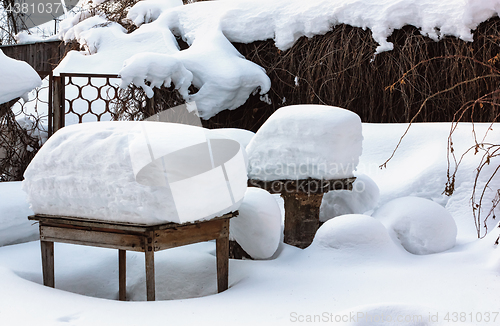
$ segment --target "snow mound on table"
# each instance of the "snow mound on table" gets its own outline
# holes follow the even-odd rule
[[[312,243],[317,247],[338,249],[341,250],[353,250],[366,249],[375,250],[391,248],[395,247],[389,235],[387,230],[382,223],[370,216],[361,214],[348,214],[333,218],[324,223],[318,230]]]
[[[392,200],[376,210],[373,216],[386,226],[395,242],[400,243],[408,252],[421,255],[427,254],[438,253],[453,248],[456,242],[457,230],[456,224],[450,213],[440,205],[430,200],[417,197],[403,197]]]
[[[30,65],[23,61],[13,59],[5,55],[0,48],[0,104],[8,102],[19,97],[23,97],[28,92],[41,85],[41,81],[40,77]]]
[[[221,134],[227,138],[234,139],[232,140],[238,141],[243,148],[246,148],[252,139],[255,135],[255,133],[251,131],[245,129],[235,128],[220,128],[216,129],[212,129],[212,131]]]
[[[281,211],[274,197],[265,190],[258,188],[249,187],[246,192],[242,203],[239,209],[239,215],[230,220],[230,238],[236,241],[253,259],[266,259],[271,257],[276,251],[280,242],[281,230]]]
[[[225,139],[203,128],[173,123],[151,122],[99,122],[68,126],[56,132],[39,151],[26,170],[23,184],[33,211],[38,214],[64,215],[115,221],[150,224],[169,222],[183,223],[206,219],[237,210],[246,190],[246,169],[241,147],[236,141]]]
[[[0,246],[14,244],[38,239],[38,225],[33,225],[33,223],[26,218],[30,215],[33,215],[33,211],[29,210],[29,205],[26,199],[26,195],[21,189],[21,182],[2,182],[0,189]]]
[[[348,214],[363,214],[375,208],[378,202],[380,192],[378,186],[371,178],[364,174],[356,173],[356,180],[354,181],[352,191],[346,190],[336,190],[330,191],[324,194],[321,205],[319,218],[322,223],[337,216]]]
[[[319,105],[293,105],[278,109],[271,116],[259,129],[247,148],[249,163],[248,174],[250,179],[267,180],[281,180],[288,179],[292,180],[312,178],[321,179],[338,179],[352,177],[362,151],[362,128],[361,121],[358,115],[350,111],[336,107]]]
[[[245,159],[245,163],[248,168],[248,155],[246,151],[246,148],[255,134],[254,132],[248,130],[236,128],[219,128],[217,129],[212,129],[212,131],[220,134],[227,138],[232,139],[236,141],[241,145]]]

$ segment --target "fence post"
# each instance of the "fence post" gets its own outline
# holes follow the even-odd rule
[[[60,76],[53,76],[53,95],[52,97],[53,103],[52,107],[53,111],[53,122],[52,124],[53,128],[52,133],[55,133],[59,129],[64,128],[64,104],[63,89],[64,87],[63,82],[63,78]]]

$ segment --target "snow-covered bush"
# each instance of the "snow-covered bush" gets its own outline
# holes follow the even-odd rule
[[[387,230],[381,222],[370,216],[359,214],[347,214],[329,220],[322,225],[318,230],[313,241],[313,245],[321,247],[342,250],[357,250],[361,249],[376,250],[386,249],[395,247],[389,235]]]
[[[258,188],[248,187],[242,203],[239,209],[239,215],[230,220],[230,239],[236,241],[253,259],[266,259],[271,257],[276,251],[280,242],[281,232],[281,211],[274,197],[265,190]]]
[[[421,255],[427,254],[438,253],[453,248],[455,245],[457,233],[457,226],[451,214],[447,212],[445,208],[430,200],[417,197],[403,197],[392,200],[381,207],[374,212],[373,217],[380,221],[389,231],[389,233],[394,241],[402,245],[408,252]]]

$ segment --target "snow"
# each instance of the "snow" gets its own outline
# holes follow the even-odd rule
[[[133,22],[137,27],[145,23],[149,23],[155,20],[160,16],[162,12],[174,7],[183,5],[182,0],[148,0],[139,2],[130,9],[127,14],[127,18],[133,21]]]
[[[219,128],[211,130],[215,133],[217,133],[227,138],[232,139],[240,143],[242,150],[244,148],[243,153],[245,161],[245,164],[248,168],[248,155],[246,151],[246,148],[255,134],[254,132],[243,129],[235,128]]]
[[[210,3],[198,3],[187,6],[177,7],[159,16],[158,20],[168,22],[171,29],[179,30],[182,36],[190,42],[196,37],[196,31],[208,22],[220,25],[224,34],[232,42],[250,43],[257,40],[273,39],[280,50],[287,50],[302,36],[310,37],[327,33],[334,25],[345,24],[371,30],[373,39],[379,44],[375,52],[390,51],[394,45],[386,40],[393,31],[406,25],[412,25],[421,29],[421,33],[437,40],[446,36],[453,36],[472,42],[472,32],[481,22],[496,15],[500,9],[499,3],[494,0],[484,0],[479,4],[475,1],[444,0],[437,3],[431,0],[390,0],[386,1],[354,0],[323,1],[281,0],[269,1],[263,0],[223,0]]]
[[[173,81],[175,87],[184,98],[188,99],[188,89],[193,79],[193,74],[188,70],[184,66],[179,60],[172,56],[150,53],[140,53],[125,61],[124,66],[119,72],[122,82],[121,87],[126,88],[130,83],[143,88],[149,98],[154,96],[153,88],[162,86],[169,87]],[[149,86],[144,82],[148,82]]]
[[[270,88],[270,81],[262,68],[244,58],[231,44],[224,36],[220,30],[214,30],[209,32],[204,32],[202,37],[197,38],[190,48],[170,55],[165,55],[150,53],[140,53],[125,61],[124,67],[119,73],[122,79],[122,85],[123,89],[131,83],[141,87],[145,90],[148,97],[153,97],[152,87],[169,86],[172,80],[185,101],[193,101],[197,103],[199,113],[201,118],[208,119],[224,109],[232,110],[242,105],[247,99],[249,95],[257,89],[264,95]],[[191,84],[200,90],[194,94],[189,95],[187,90]],[[145,80],[150,82],[152,86],[146,86]]]
[[[329,220],[322,225],[318,230],[313,241],[313,245],[322,248],[346,251],[354,251],[354,254],[358,252],[375,251],[379,254],[383,251],[389,251],[393,254],[398,251],[396,246],[391,239],[385,226],[379,221],[370,216],[361,214],[346,214]]]
[[[262,189],[249,187],[246,192],[242,203],[239,209],[239,215],[230,220],[230,239],[236,241],[253,259],[266,259],[271,257],[277,251],[281,236],[281,211],[274,197],[269,193]]]
[[[248,173],[249,179],[268,180],[292,180],[312,178],[319,179],[339,179],[352,177],[362,151],[362,127],[360,117],[351,111],[335,107],[319,105],[294,105],[283,107],[274,112],[259,129],[247,148],[249,163]]]
[[[441,252],[452,248],[455,246],[457,231],[456,223],[450,213],[444,208],[438,204],[430,200],[417,197],[403,197],[392,200],[381,207],[372,215],[385,225],[389,231],[393,239],[398,242],[409,252],[415,254],[429,254]]]
[[[213,129],[214,132],[221,134],[227,138],[229,138],[239,142],[242,148],[246,148],[252,139],[255,135],[255,133],[251,131],[243,129],[237,128],[216,128],[218,129]]]
[[[166,54],[170,54],[178,51],[178,45],[174,37],[170,32],[155,28],[155,26],[150,24],[144,26],[133,33],[127,34],[125,29],[119,24],[110,22],[99,16],[95,16],[86,19],[70,29],[71,37],[65,40],[77,39],[85,49],[84,51],[70,51],[56,68],[53,74],[58,74],[62,72],[69,73],[100,73],[117,74],[123,66],[125,60],[130,58],[137,53],[149,52]]]
[[[37,154],[25,172],[23,186],[33,211],[38,214],[60,215],[145,224],[156,224],[169,221],[180,223],[213,218],[222,214],[237,210],[243,198],[247,183],[244,157],[240,145],[235,141],[223,138],[203,128],[179,124],[147,121],[149,122],[102,122],[73,125],[60,130],[50,138]]]
[[[23,97],[31,90],[41,85],[41,80],[39,76],[32,67],[27,64],[26,62],[13,59],[5,55],[0,48],[0,104],[8,102],[19,97]]]
[[[21,189],[21,182],[1,182],[0,187],[0,246],[2,246],[34,240],[38,240],[38,226],[31,223],[26,217],[33,214],[26,200],[26,195]]]
[[[498,322],[500,251],[494,244],[500,233],[496,219],[487,221],[489,234],[478,241],[470,201],[479,155],[466,154],[457,176],[455,194],[450,198],[442,194],[446,180],[446,149],[450,123],[413,124],[395,155],[384,170],[379,168],[393,151],[407,124],[363,124],[348,114],[326,126],[329,120],[318,107],[314,115],[300,115],[308,129],[270,119],[270,123],[291,130],[294,134],[278,136],[259,130],[248,145],[252,174],[252,153],[276,159],[273,164],[286,158],[296,164],[301,158],[320,154],[337,163],[339,151],[351,154],[345,160],[352,164],[334,177],[355,175],[373,181],[366,192],[326,196],[325,204],[343,199],[347,206],[376,211],[375,218],[367,215],[341,215],[327,221],[319,230],[312,246],[303,250],[280,243],[272,259],[260,261],[230,260],[229,290],[216,295],[216,274],[215,243],[207,242],[163,251],[155,254],[157,302],[136,302],[145,300],[144,258],[141,253],[127,252],[127,292],[130,302],[118,302],[117,251],[56,243],[56,290],[42,285],[39,241],[4,246],[0,248],[0,323],[8,325],[136,325],[145,323],[183,325],[211,324],[224,325],[282,325],[318,321],[354,325],[452,325],[455,313],[462,325],[491,325]],[[139,28],[131,33],[99,16],[84,11],[61,23],[63,40],[77,39],[86,50],[70,52],[55,72],[119,73],[127,60],[124,75],[140,84],[148,79],[156,85],[173,83],[181,89],[187,89],[187,71],[194,75],[191,84],[200,90],[183,95],[196,102],[204,118],[238,106],[252,93],[259,91],[264,101],[270,85],[263,69],[242,58],[230,43],[272,39],[280,50],[289,49],[298,38],[327,33],[332,27],[342,23],[369,29],[378,45],[376,54],[393,48],[387,39],[394,30],[410,23],[435,40],[451,35],[470,42],[476,25],[500,12],[499,1],[363,0],[313,1],[293,0],[219,0],[180,6],[180,1],[141,1],[128,13]],[[182,139],[169,140],[162,127],[146,129],[101,123],[64,128],[49,140],[27,174],[28,199],[19,190],[19,183],[0,183],[0,241],[3,245],[31,240],[37,233],[25,218],[32,213],[26,201],[30,200],[35,212],[58,212],[62,205],[80,216],[89,209],[112,218],[119,216],[134,222],[157,223],[158,210],[168,216],[165,188],[149,184],[166,180],[156,177],[158,161],[145,159],[140,135],[157,135],[160,154],[197,143],[199,139],[186,131]],[[435,237],[440,249],[432,255],[415,255],[397,246],[393,225],[384,225],[386,217],[397,219],[412,211],[419,213],[417,226],[427,231],[419,239],[428,240],[441,218],[448,226]],[[226,172],[238,179],[231,186],[236,209],[246,190],[243,146],[224,141],[231,149]],[[40,81],[20,76],[22,68],[13,70],[11,60],[0,54],[1,96],[19,80],[20,96]],[[474,144],[473,130],[481,140],[490,124],[463,124],[454,132],[455,153],[461,153]],[[214,204],[226,183],[216,190],[204,189],[197,194],[180,188],[191,205],[220,208]],[[477,184],[480,190],[499,163],[498,156],[486,167]],[[500,142],[499,126],[495,123],[484,141],[496,144]],[[484,205],[490,203],[500,182],[497,175],[485,196]],[[450,213],[457,227],[455,245],[446,250],[441,245],[452,240]],[[297,176],[273,170],[269,178]],[[409,204],[396,202],[404,196],[419,196]],[[294,146],[285,156],[276,155],[288,143]],[[176,36],[185,40],[190,48],[181,51]],[[306,177],[332,177],[323,173],[305,173]],[[13,80],[2,72],[15,71]],[[221,137],[208,133],[215,144]],[[338,132],[344,142],[333,136],[337,126]],[[339,150],[336,145],[354,143]],[[137,210],[128,216],[123,209]],[[261,243],[253,243],[250,248],[260,248]],[[76,194],[84,195],[67,203]],[[254,201],[273,205],[260,198]],[[375,185],[380,189],[377,202]],[[361,131],[364,138],[361,156]],[[88,171],[82,176],[74,171]],[[406,223],[402,230],[412,230]],[[430,209],[430,215],[420,213]]]
[[[368,176],[360,173],[355,174],[356,179],[353,184],[353,190],[334,190],[324,194],[320,209],[320,221],[324,222],[334,217],[347,214],[361,214],[370,212],[377,206],[379,197],[379,189],[375,182]]]
[[[263,68],[244,58],[229,42],[220,29],[207,28],[193,43],[189,48],[178,53],[178,57],[189,71],[193,72],[193,85],[200,90],[191,96],[189,100],[196,101],[201,118],[208,119],[224,109],[232,110],[244,104],[250,94],[259,89],[260,94],[264,94],[269,91],[271,83]]]
[[[288,0],[237,0],[204,1],[185,5],[179,0],[150,0],[138,2],[130,9],[126,18],[139,27],[130,33],[117,23],[108,21],[99,10],[88,9],[62,21],[59,37],[64,41],[77,40],[84,51],[71,51],[55,70],[56,74],[78,72],[86,73],[127,74],[122,86],[133,83],[144,88],[150,97],[152,93],[151,88],[170,83],[171,75],[182,71],[182,77],[186,76],[184,68],[193,74],[192,85],[198,90],[187,95],[187,90],[191,83],[190,78],[182,78],[181,84],[173,83],[182,90],[181,94],[186,101],[197,101],[201,118],[208,119],[224,109],[232,110],[242,105],[253,92],[260,92],[262,101],[269,102],[270,81],[263,68],[247,60],[232,46],[230,42],[248,43],[273,39],[278,49],[286,51],[302,36],[311,37],[328,33],[336,25],[345,24],[370,30],[373,38],[379,45],[375,53],[391,50],[394,45],[386,40],[393,31],[407,25],[413,25],[420,29],[422,34],[437,40],[447,36],[454,36],[470,42],[473,38],[472,31],[482,22],[498,14],[500,4],[494,0],[484,0],[479,4],[473,1],[445,0],[437,3],[431,0],[392,0],[384,1],[358,0],[316,1]],[[176,37],[185,41],[190,47],[181,51]],[[131,59],[134,65],[121,72],[124,64],[129,65]],[[153,86],[146,86],[145,80],[153,81]],[[162,74],[157,74],[153,66],[161,70]],[[160,58],[164,58],[165,64],[161,64]],[[295,77],[295,86],[300,82]]]
[[[378,167],[390,157],[400,138],[407,128],[408,124],[377,124],[363,123],[363,152],[356,171],[368,175],[376,183],[380,190],[379,207],[393,199],[408,196],[413,196],[429,199],[443,206],[455,219],[458,229],[458,237],[464,241],[471,241],[477,238],[470,202],[474,183],[475,171],[480,161],[480,157],[472,152],[468,153],[463,159],[457,174],[454,196],[449,197],[443,194],[447,170],[447,140],[451,127],[451,123],[416,123],[411,126],[395,155],[387,164],[387,169]],[[493,124],[490,129],[490,123],[476,123],[473,128],[470,123],[459,123],[453,135],[454,150],[456,155],[462,155],[469,147],[474,145],[474,132],[479,142],[484,139],[485,143],[500,144],[499,124]],[[495,160],[485,167],[484,173],[478,180],[477,188],[481,189],[499,162]],[[488,205],[494,197],[496,190],[492,188],[486,191],[484,201]],[[490,218],[487,222],[489,231],[493,229],[498,222]],[[500,181],[498,174],[493,180],[493,185],[498,185]]]
[[[138,325],[146,321],[150,323],[184,325],[279,325],[302,324],[319,317],[325,323],[344,325],[452,325],[453,312],[467,315],[461,325],[493,325],[494,313],[498,312],[500,251],[494,243],[500,233],[494,220],[485,239],[477,239],[469,201],[475,163],[479,160],[472,152],[464,157],[462,173],[457,174],[457,191],[451,198],[441,195],[446,177],[446,138],[450,129],[450,123],[419,123],[413,125],[394,158],[382,170],[378,168],[390,155],[407,124],[363,124],[363,149],[358,170],[372,178],[380,190],[379,208],[395,198],[412,195],[434,200],[449,211],[458,225],[457,242],[452,249],[430,255],[414,255],[403,249],[391,240],[389,232],[378,219],[365,215],[344,215],[329,220],[320,228],[312,246],[303,250],[280,243],[277,251],[270,260],[231,260],[229,268],[229,290],[216,295],[216,273],[215,242],[206,242],[162,251],[155,254],[157,302],[145,302],[144,254],[127,251],[127,294],[130,302],[118,302],[118,267],[116,250],[55,243],[56,289],[42,286],[40,246],[38,241],[0,247],[0,320],[1,324],[34,325]],[[1,183],[0,206],[12,203],[9,215],[0,210],[0,230],[10,224],[8,216],[18,216],[16,225],[27,224],[26,215],[30,214],[24,195],[19,190],[19,183]],[[473,143],[471,124],[460,124],[454,136],[457,153]],[[498,124],[494,124],[486,142],[499,143]],[[26,234],[20,225],[7,231],[22,239]],[[475,124],[478,137],[490,124]],[[393,322],[380,323],[381,316],[392,318]],[[499,162],[497,157],[490,165],[497,167]],[[486,180],[486,175],[480,178],[480,184]],[[487,312],[491,322],[486,322]]]

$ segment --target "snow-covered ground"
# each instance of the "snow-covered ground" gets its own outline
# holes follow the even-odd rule
[[[163,251],[155,254],[157,302],[145,302],[144,254],[128,252],[127,292],[130,302],[118,302],[117,250],[113,250],[62,244],[55,244],[56,290],[42,285],[39,241],[0,247],[0,321],[2,325],[134,325],[145,323],[183,325],[246,325],[309,324],[312,320],[320,324],[381,325],[499,325],[500,251],[494,243],[500,232],[492,220],[489,235],[480,240],[475,238],[476,232],[469,201],[475,165],[479,158],[471,154],[466,157],[457,179],[457,190],[451,198],[442,195],[446,177],[446,138],[451,125],[446,123],[413,124],[395,156],[383,170],[378,168],[390,155],[407,125],[401,124],[363,124],[363,150],[357,170],[373,179],[381,191],[376,210],[395,198],[407,196],[417,196],[431,200],[446,208],[456,223],[458,231],[456,245],[448,250],[434,254],[416,255],[408,252],[392,238],[383,221],[366,215],[346,215],[329,220],[321,227],[313,244],[304,250],[282,244],[271,260],[230,260],[229,290],[216,295],[215,256],[215,243],[208,242]],[[18,183],[1,183],[0,227],[9,226],[9,234],[21,240],[36,233],[36,225],[30,226],[26,218],[29,211]],[[457,154],[472,142],[471,125],[461,123],[454,136]],[[496,124],[486,140],[498,143],[500,139]],[[480,135],[488,128],[488,124],[478,124],[475,131]],[[420,209],[405,204],[395,207],[400,211]],[[498,159],[490,165],[498,166]],[[439,240],[440,232],[433,238]]]

